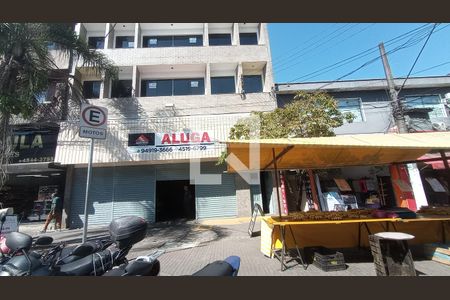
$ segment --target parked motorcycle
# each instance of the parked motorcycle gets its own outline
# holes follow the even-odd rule
[[[110,239],[89,241],[81,245],[66,247],[65,243],[61,243],[43,252],[29,251],[33,245],[33,239],[28,235],[18,232],[9,233],[6,237],[6,245],[12,251],[12,255],[4,264],[0,265],[0,276],[98,276],[102,275],[109,276],[157,276],[160,271],[160,264],[158,258],[164,251],[158,250],[146,256],[141,256],[129,263],[126,257],[133,245],[145,237],[148,224],[144,219],[138,217],[130,216],[116,219],[112,221],[109,227]],[[192,275],[194,276],[237,276],[241,258],[234,256],[222,261],[218,261],[208,265]]]

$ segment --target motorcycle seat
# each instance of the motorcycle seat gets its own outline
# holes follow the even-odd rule
[[[224,261],[216,261],[214,262],[209,264],[200,270],[191,275],[193,276],[233,276],[234,271],[231,265],[228,263]]]
[[[57,275],[74,276],[87,276],[93,274],[102,274],[111,268],[113,264],[113,258],[117,256],[114,250],[105,250],[87,256],[66,264],[59,265],[56,267],[56,271]]]

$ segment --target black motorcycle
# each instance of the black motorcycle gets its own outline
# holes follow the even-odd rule
[[[81,245],[67,247],[63,242],[44,252],[30,251],[33,244],[32,238],[24,233],[14,232],[7,235],[6,240],[7,246],[12,250],[12,256],[7,262],[0,266],[0,276],[131,276],[155,276],[159,274],[160,266],[158,258],[164,251],[158,250],[146,256],[141,256],[129,263],[126,257],[134,244],[140,241],[145,237],[148,224],[144,219],[132,216],[118,218],[112,221],[109,227],[110,239],[89,241]],[[206,266],[192,276],[237,276],[241,259],[235,255],[223,261],[217,261]]]

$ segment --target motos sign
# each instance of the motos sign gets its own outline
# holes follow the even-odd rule
[[[194,131],[192,132],[145,133],[129,134],[128,143],[128,151],[131,153],[145,153],[168,152],[199,151],[209,150],[214,143],[209,132],[205,131]]]

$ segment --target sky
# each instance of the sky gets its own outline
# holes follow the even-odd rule
[[[390,66],[394,77],[405,77],[413,65],[435,24],[431,23],[269,23],[270,46],[275,79],[275,83],[325,81],[336,80],[385,78],[384,71],[378,47],[379,43],[383,42],[387,53]],[[410,77],[445,75],[450,74],[450,23],[438,23],[435,28],[415,65]]]

